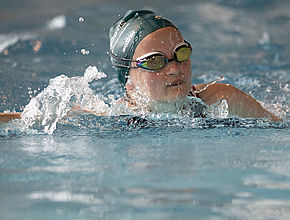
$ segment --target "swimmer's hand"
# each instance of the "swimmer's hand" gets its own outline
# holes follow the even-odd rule
[[[207,87],[208,84],[202,84],[194,85],[193,88],[196,92],[197,96],[202,100],[208,105],[213,104],[222,99],[224,99],[227,101],[230,115],[245,118],[265,118],[270,121],[283,121],[281,119],[265,109],[253,98],[244,92],[228,84],[217,83]],[[208,87],[205,89],[203,88]]]
[[[0,124],[5,123],[7,123],[15,119],[21,119],[21,114],[23,113],[18,112],[16,113],[0,113]],[[71,116],[76,114],[81,113],[93,114],[99,116],[106,116],[106,114],[94,113],[96,112],[86,110],[79,107],[74,107],[69,111],[68,116]]]
[[[6,123],[15,119],[20,119],[21,117],[21,113],[17,112],[19,113],[0,113],[0,124],[2,123]]]

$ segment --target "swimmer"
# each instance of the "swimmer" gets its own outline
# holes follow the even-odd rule
[[[228,84],[218,83],[214,83],[191,85],[191,80],[192,74],[190,57],[192,53],[192,48],[189,42],[184,39],[179,30],[172,22],[165,18],[158,16],[153,11],[145,10],[134,11],[128,10],[126,14],[115,23],[110,29],[110,53],[112,64],[117,72],[119,81],[125,90],[125,96],[122,101],[132,108],[136,108],[154,112],[181,112],[185,109],[194,111],[192,115],[201,116],[206,116],[206,108],[223,100],[227,100],[229,115],[244,118],[264,118],[270,121],[281,121],[281,119],[266,110],[254,99],[242,91]]]
[[[119,104],[123,104],[132,109],[150,112],[169,112],[185,114],[200,117],[207,117],[207,109],[223,100],[227,101],[229,116],[245,118],[264,118],[270,121],[281,121],[281,119],[266,110],[253,98],[242,91],[232,86],[227,84],[211,82],[206,84],[191,85],[191,80],[192,74],[190,57],[192,53],[192,48],[189,42],[184,39],[179,30],[172,22],[165,18],[158,16],[153,12],[148,10],[128,11],[110,29],[110,49],[109,53],[120,82],[125,90],[125,96],[118,101]],[[0,122],[7,122],[17,118],[21,118],[21,113],[0,113]]]

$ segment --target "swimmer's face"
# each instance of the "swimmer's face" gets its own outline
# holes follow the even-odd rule
[[[129,75],[129,79],[126,85],[126,91],[131,97],[136,91],[141,94],[150,99],[150,101],[162,102],[175,101],[186,97],[190,91],[191,87],[191,64],[190,59],[183,62],[173,61],[168,63],[161,69],[154,71],[149,71],[141,68],[135,69],[130,69]],[[158,52],[164,54],[166,58],[171,59],[173,58],[175,49],[185,43],[183,38],[179,31],[171,27],[165,27],[157,30],[147,35],[138,45],[135,51],[133,58],[135,60],[147,54],[154,52]],[[136,65],[136,63],[132,63],[132,67]]]

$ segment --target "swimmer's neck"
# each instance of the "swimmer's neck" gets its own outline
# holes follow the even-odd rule
[[[187,97],[185,97],[185,98],[173,101],[159,102],[153,101],[148,103],[147,106],[148,110],[149,110],[152,112],[160,113],[165,112],[174,113],[178,113],[182,110],[188,105],[189,101]]]

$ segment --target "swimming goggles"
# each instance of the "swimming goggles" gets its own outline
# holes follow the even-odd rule
[[[190,57],[192,53],[192,49],[191,45],[187,42],[185,40],[185,44],[178,46],[174,51],[174,57],[171,59],[166,58],[165,55],[160,52],[153,52],[137,59],[135,60],[128,59],[119,57],[114,54],[110,50],[110,55],[115,59],[126,61],[135,62],[137,66],[128,66],[120,64],[114,63],[113,62],[113,66],[128,68],[141,68],[146,70],[150,70],[154,71],[162,69],[166,64],[173,61],[182,62],[189,60]]]

